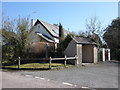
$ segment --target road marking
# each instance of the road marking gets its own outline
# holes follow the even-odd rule
[[[74,85],[69,83],[63,82],[63,83],[63,84],[72,86]]]
[[[47,81],[50,81],[50,79],[47,79]]]
[[[24,75],[27,76],[32,76],[30,75]]]
[[[73,85],[76,87],[78,85]]]
[[[40,78],[42,77],[35,76],[35,78],[38,78],[44,80],[46,78]]]
[[[74,85],[69,83],[63,82],[63,84],[71,86],[75,86],[76,87],[78,85]],[[36,78],[40,78],[38,79],[44,80],[45,78],[40,77],[36,76],[34,77]],[[47,79],[47,81],[50,81],[50,79]],[[27,76],[32,76],[30,75],[24,75]],[[84,88],[89,88],[87,87],[81,87]]]
[[[85,86],[81,87],[82,88],[89,88],[87,87],[83,87]]]
[[[39,78],[43,80],[46,78]]]
[[[36,76],[35,76],[35,78],[41,78]]]

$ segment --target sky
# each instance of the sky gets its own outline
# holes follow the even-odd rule
[[[73,32],[85,31],[85,26],[86,20],[88,20],[92,17],[96,16],[102,23],[103,27],[107,26],[108,25],[112,22],[112,20],[117,18],[118,16],[118,2],[3,2],[2,5],[2,13],[4,18],[9,17],[11,19],[15,19],[19,17],[26,17],[30,16],[30,19],[40,19],[51,24],[59,24],[59,21],[62,24],[65,29],[68,29]]]

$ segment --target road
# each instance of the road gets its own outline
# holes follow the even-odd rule
[[[84,67],[78,67],[66,69],[55,70],[45,71],[26,71],[8,72],[3,72],[3,77],[2,79],[3,83],[2,87],[8,87],[6,88],[13,87],[21,87],[38,88],[42,88],[46,87],[51,88],[79,88],[83,87],[84,88],[88,87],[93,88],[118,88],[118,63],[117,63],[103,62],[105,63],[101,63],[94,65],[92,65]]]
[[[74,88],[74,86],[66,85],[60,82],[55,81],[51,80],[38,77],[34,77],[29,75],[21,75],[14,73],[6,72],[2,72],[2,88],[62,88],[60,87],[65,88]]]

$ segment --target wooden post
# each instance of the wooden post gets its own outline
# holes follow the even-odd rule
[[[20,56],[18,59],[18,69],[20,69]]]
[[[51,70],[51,64],[52,58],[50,56],[49,67]]]
[[[75,57],[75,65],[78,65],[78,59],[76,54]]]
[[[67,57],[65,56],[64,66],[66,67],[66,65]]]

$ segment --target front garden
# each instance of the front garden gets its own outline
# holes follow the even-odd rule
[[[44,70],[57,69],[64,68],[65,67],[64,64],[60,63],[53,63],[51,64],[51,68],[49,68],[49,63],[27,63],[25,64],[21,64],[18,69],[18,65],[12,65],[2,66],[2,68],[7,69],[12,69],[19,70],[17,69],[22,70]],[[70,67],[74,65],[68,64],[67,63],[66,67]]]

